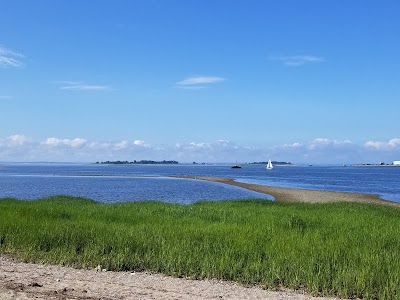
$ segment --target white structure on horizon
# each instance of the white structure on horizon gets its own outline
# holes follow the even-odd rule
[[[400,166],[400,161],[393,161],[393,165],[397,165]]]

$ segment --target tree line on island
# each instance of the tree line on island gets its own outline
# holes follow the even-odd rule
[[[149,160],[144,160],[136,161],[138,160],[130,161],[123,161],[117,160],[119,161],[108,161],[96,162],[96,164],[114,164],[118,165],[135,164],[178,164],[178,161],[170,160],[157,161]]]

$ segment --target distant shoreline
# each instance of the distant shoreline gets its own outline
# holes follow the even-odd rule
[[[359,166],[363,167],[364,166],[369,167],[367,166],[378,167],[400,167],[400,165],[390,164],[370,164],[366,163],[368,164],[352,164],[352,166],[359,167]]]
[[[374,194],[367,194],[348,192],[341,192],[321,190],[311,190],[291,188],[287,188],[245,183],[236,181],[229,178],[224,178],[200,176],[173,176],[173,177],[208,181],[221,183],[244,188],[250,190],[270,195],[274,197],[275,201],[291,203],[301,202],[312,203],[350,202],[369,203],[386,205],[400,207],[400,203],[385,200]]]

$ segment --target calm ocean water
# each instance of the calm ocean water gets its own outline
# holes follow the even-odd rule
[[[152,200],[159,200],[172,203],[191,203],[201,200],[221,200],[259,198],[272,199],[272,197],[240,188],[216,183],[194,180],[169,178],[175,175],[210,176],[231,178],[242,182],[285,187],[311,189],[355,192],[377,194],[384,199],[400,202],[400,167],[384,167],[286,166],[277,166],[272,170],[266,170],[265,166],[255,165],[247,165],[239,169],[231,169],[229,165],[114,165],[78,164],[45,163],[1,163],[0,168],[0,198],[9,197],[21,199],[35,199],[55,195],[68,195],[86,197],[103,202],[114,202]]]

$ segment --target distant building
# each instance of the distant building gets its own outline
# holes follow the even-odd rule
[[[393,165],[399,165],[400,167],[400,161],[393,161]]]

